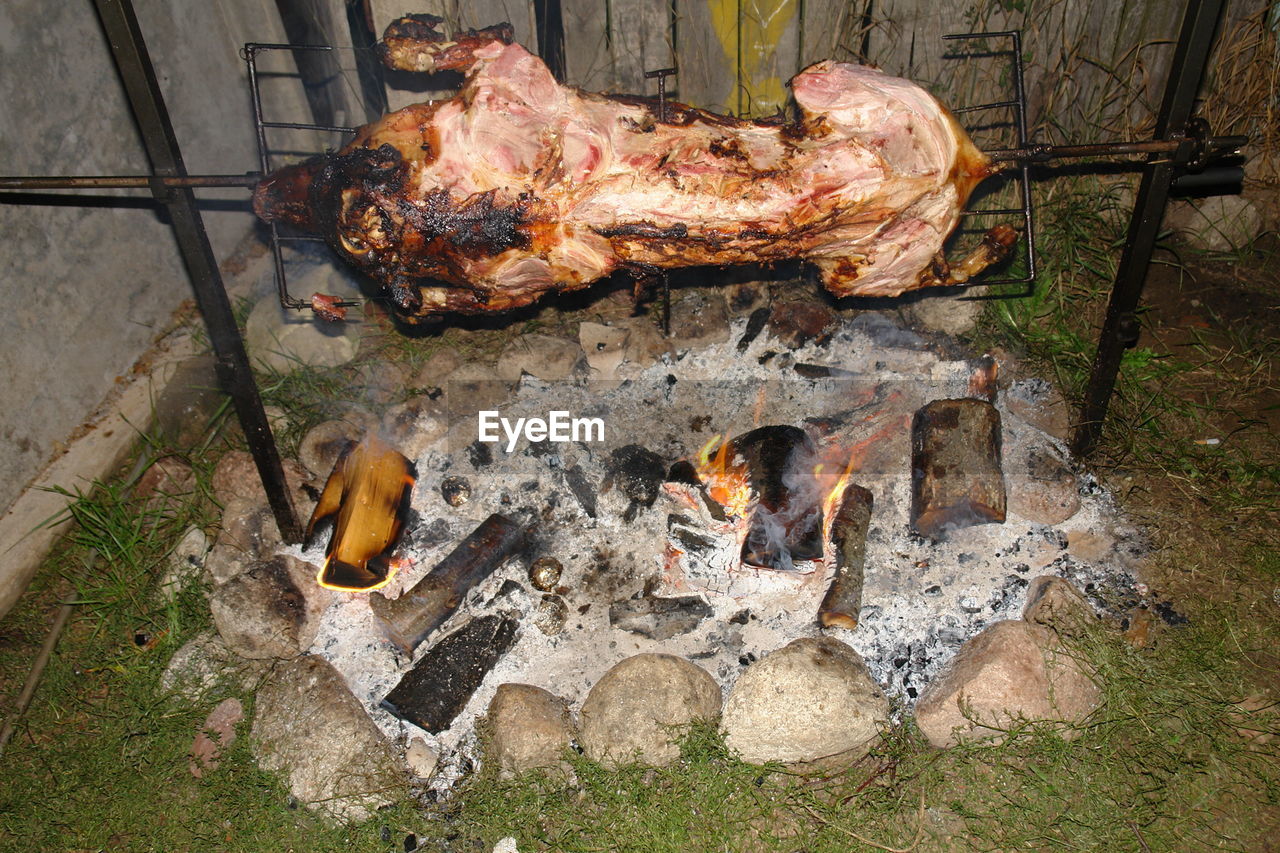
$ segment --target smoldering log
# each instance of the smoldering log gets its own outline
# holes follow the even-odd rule
[[[326,559],[317,579],[322,586],[345,591],[376,590],[391,578],[392,556],[408,517],[411,495],[416,479],[416,468],[409,459],[371,433],[357,444],[349,444],[339,456],[322,492],[306,529],[305,540],[309,548],[323,528],[331,524],[333,529],[326,550]]]
[[[805,431],[797,427],[772,425],[756,428],[730,441],[730,454],[740,456],[745,463],[749,482],[757,502],[749,520],[748,532],[743,543],[741,558],[745,564],[771,569],[788,569],[794,561],[819,559],[822,555],[821,532],[821,508],[816,490],[795,489],[794,484],[811,475],[816,456],[814,442]]]
[[[381,702],[382,707],[399,718],[413,723],[433,734],[438,734],[450,725],[497,662],[513,645],[518,624],[516,619],[500,615],[486,615],[469,620],[462,628],[443,638],[428,650]]]
[[[389,638],[409,655],[432,632],[456,611],[469,590],[487,578],[525,545],[525,529],[516,522],[499,514],[492,514],[483,522],[427,575],[412,588],[391,601],[377,592],[370,595],[370,605],[374,614],[382,623]]]
[[[1002,523],[1006,516],[1006,500],[1001,461],[1001,422],[999,412],[989,401],[973,399],[934,400],[916,412],[912,426],[912,527],[920,534],[934,540],[943,539],[951,530],[986,523]]]
[[[854,483],[848,483],[843,491],[830,523],[830,538],[834,553],[835,571],[832,581],[819,607],[818,620],[823,627],[837,627],[852,630],[857,627],[861,608],[865,566],[866,541],[873,504],[873,496],[869,490]]]

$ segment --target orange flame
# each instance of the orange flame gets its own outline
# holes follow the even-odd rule
[[[748,473],[745,465],[733,449],[730,441],[721,441],[722,436],[716,435],[711,438],[699,452],[695,466],[699,479],[707,487],[708,495],[725,510],[728,515],[742,517],[746,515],[754,498],[748,479]]]

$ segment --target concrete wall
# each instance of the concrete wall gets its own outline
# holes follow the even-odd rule
[[[0,313],[0,447],[0,507],[7,506],[155,338],[191,291],[168,226],[139,198],[133,207],[68,205],[19,205],[0,198],[0,273],[5,301]],[[41,0],[8,0],[0,6],[0,173],[18,175],[65,174],[144,174],[149,168],[91,2],[48,3]],[[271,0],[134,0],[189,171],[242,173],[258,167],[241,46],[247,40],[273,41],[284,37]],[[254,225],[245,190],[201,193],[205,217],[216,254],[223,258]],[[301,101],[297,80],[275,80],[277,99]]]

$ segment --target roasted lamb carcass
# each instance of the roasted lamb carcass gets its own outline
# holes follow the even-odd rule
[[[462,70],[468,76],[452,99],[407,107],[363,128],[343,150],[277,171],[263,180],[255,192],[255,209],[265,220],[280,220],[322,234],[339,254],[384,284],[397,303],[411,314],[500,311],[532,302],[548,291],[577,289],[616,271],[767,262],[800,257],[815,264],[834,294],[890,296],[918,287],[960,282],[1000,257],[1016,239],[1011,228],[994,228],[970,257],[951,267],[940,251],[973,187],[994,170],[946,109],[917,85],[863,66],[821,61],[790,81],[801,117],[794,123],[740,120],[669,102],[662,112],[652,99],[586,93],[558,85],[542,61],[513,42],[509,24],[446,39],[431,16],[411,16],[393,23],[384,36],[382,55],[391,67],[415,71]]]

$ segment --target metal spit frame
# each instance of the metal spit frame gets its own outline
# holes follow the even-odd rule
[[[1124,350],[1137,339],[1136,310],[1175,170],[1205,166],[1215,154],[1235,150],[1247,142],[1246,137],[1210,137],[1206,124],[1190,117],[1224,0],[1189,0],[1153,141],[1064,146],[1036,144],[1027,139],[1020,34],[1013,31],[951,35],[952,39],[1011,38],[1013,45],[1015,99],[960,108],[961,113],[1000,108],[1015,108],[1018,148],[986,152],[993,160],[1018,163],[1023,203],[1021,208],[969,211],[966,216],[1023,215],[1027,276],[974,283],[1032,283],[1035,274],[1034,215],[1029,183],[1031,164],[1060,158],[1149,154],[1099,342],[1083,409],[1071,444],[1082,456],[1095,449]],[[154,172],[147,176],[0,177],[0,189],[106,188],[143,187],[166,207],[215,351],[217,376],[233,401],[282,537],[288,542],[300,541],[301,531],[290,500],[281,462],[213,254],[194,198],[193,187],[254,187],[262,175],[188,175],[130,0],[94,0]],[[349,132],[352,128],[263,120],[255,59],[262,50],[333,50],[333,46],[249,44],[244,55],[250,68],[261,169],[270,170],[264,130],[271,127]],[[279,296],[284,305],[297,309],[308,305],[288,295],[280,249],[281,240],[308,239],[279,234],[274,224],[271,228]],[[663,97],[669,68],[653,72]]]

